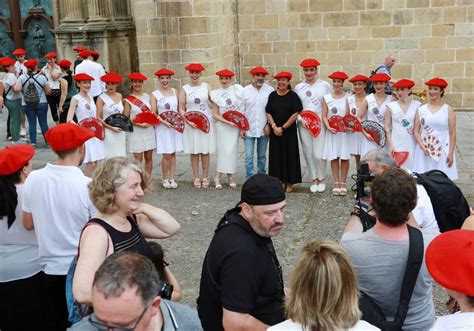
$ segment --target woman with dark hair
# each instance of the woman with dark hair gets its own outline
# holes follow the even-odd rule
[[[41,298],[42,274],[38,256],[39,256],[37,240],[34,231],[28,231],[23,227],[22,214],[23,185],[31,170],[31,160],[34,154],[34,150],[32,146],[22,144],[4,148],[0,152],[0,299],[0,327],[1,331],[42,329]]]
[[[8,121],[7,126],[9,129],[13,143],[18,143],[20,139],[21,121],[21,93],[14,91],[13,87],[14,87],[17,81],[15,65],[15,61],[8,57],[2,59],[0,65],[4,67],[6,73],[2,81],[4,89],[5,95],[4,103],[8,111]]]
[[[62,60],[57,63],[59,66],[62,73],[62,76],[60,80],[61,92],[61,97],[59,103],[58,109],[59,115],[59,123],[67,123],[67,112],[70,105],[71,99],[77,92],[76,84],[73,82],[72,71],[70,70],[71,62],[67,60]],[[77,122],[76,116],[74,114],[74,121]]]
[[[61,91],[60,80],[62,73],[59,67],[56,62],[57,54],[54,52],[50,52],[45,55],[46,61],[47,59],[47,64],[41,69],[41,73],[47,77],[48,83],[47,83],[51,89],[49,94],[47,94],[47,100],[51,113],[54,122],[59,123],[59,104],[61,96]]]

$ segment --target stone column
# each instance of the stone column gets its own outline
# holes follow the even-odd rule
[[[75,24],[80,23],[84,23],[85,21],[82,2],[75,0],[62,0],[60,2],[61,20],[61,24],[66,24],[71,23]]]
[[[89,23],[98,24],[102,24],[109,21],[110,19],[108,13],[108,11],[107,2],[102,0],[88,0],[87,2],[89,15],[88,22]]]

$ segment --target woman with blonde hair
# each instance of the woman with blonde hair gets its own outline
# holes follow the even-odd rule
[[[365,321],[360,321],[361,313],[358,307],[358,285],[356,273],[346,252],[339,244],[326,240],[315,240],[306,244],[301,253],[292,272],[290,283],[290,295],[286,304],[286,311],[289,319],[268,329],[270,331],[319,331],[348,330],[352,331],[361,330],[380,330]]]

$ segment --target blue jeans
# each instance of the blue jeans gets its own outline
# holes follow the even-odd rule
[[[266,173],[266,153],[269,137],[264,135],[260,137],[248,137],[244,138],[245,156],[246,180],[254,174],[254,154],[255,140],[257,143],[257,167],[258,173]]]
[[[30,140],[32,144],[37,144],[36,133],[36,120],[37,118],[39,123],[43,137],[48,129],[47,118],[48,104],[45,102],[34,105],[24,105],[23,110],[27,116],[29,127],[29,132]]]

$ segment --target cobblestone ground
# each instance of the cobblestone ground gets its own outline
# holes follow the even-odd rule
[[[192,178],[189,157],[183,154],[178,154],[177,177],[179,187],[175,190],[165,190],[160,185],[160,177],[161,171],[160,156],[155,155],[153,172],[154,188],[147,196],[148,201],[169,211],[182,225],[181,231],[173,238],[160,241],[166,252],[166,258],[171,264],[171,268],[180,282],[184,291],[184,302],[194,306],[198,291],[202,262],[217,223],[226,210],[233,207],[240,199],[240,187],[244,177],[243,146],[240,142],[238,165],[236,178],[239,183],[238,189],[232,189],[226,184],[221,192],[214,189],[194,189],[191,182]],[[322,194],[312,194],[308,192],[309,180],[303,155],[301,156],[304,183],[297,186],[295,192],[287,195],[287,208],[285,226],[280,235],[274,239],[275,245],[284,274],[285,282],[287,282],[291,268],[303,244],[309,240],[319,238],[324,238],[339,241],[353,202],[352,197],[331,197],[330,190],[332,186],[329,165],[327,169],[328,179],[328,191]],[[458,182],[471,204],[474,205],[474,186],[472,182],[474,175],[474,150],[473,146],[474,112],[457,112],[458,144],[456,153],[460,178]],[[44,146],[43,140],[39,138],[34,163],[35,170],[54,160],[54,154]],[[435,290],[435,299],[438,313],[443,313],[447,295],[437,286]],[[6,111],[0,114],[0,147],[5,146],[6,126]],[[211,158],[211,179],[215,170],[215,154]],[[354,173],[354,162],[351,162],[350,174]],[[352,180],[348,179],[348,186],[353,184]]]

